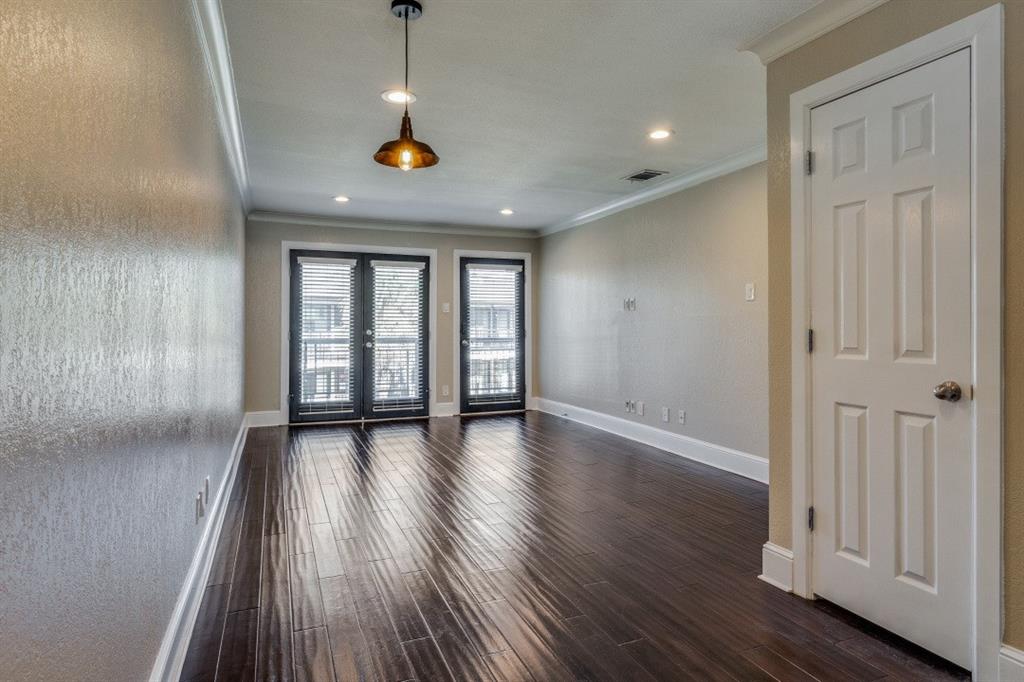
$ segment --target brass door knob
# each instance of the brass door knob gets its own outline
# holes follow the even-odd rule
[[[936,386],[933,391],[934,396],[938,399],[950,402],[956,402],[960,400],[962,396],[962,390],[959,384],[954,381],[948,380]]]

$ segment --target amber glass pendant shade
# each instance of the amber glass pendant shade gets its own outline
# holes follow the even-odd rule
[[[407,111],[403,115],[399,138],[384,143],[374,155],[374,160],[382,165],[399,168],[404,171],[432,166],[438,164],[439,158],[429,145],[414,139],[410,118]]]

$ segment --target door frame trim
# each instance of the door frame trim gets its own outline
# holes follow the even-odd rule
[[[479,258],[512,259],[524,261],[524,322],[526,338],[524,343],[525,383],[525,404],[528,410],[532,406],[533,386],[533,373],[532,284],[532,270],[531,253],[525,252],[482,250],[453,249],[453,298],[451,312],[452,319],[453,359],[454,376],[451,391],[455,414],[459,414],[461,410],[461,363],[460,325],[461,309],[460,263],[462,257]]]
[[[972,362],[974,390],[972,528],[973,673],[976,679],[997,679],[1002,628],[1002,465],[1003,411],[1002,337],[1003,135],[1003,7],[999,3],[790,95],[791,271],[791,295],[792,505],[793,592],[806,598],[813,598],[811,538],[804,519],[812,500],[810,355],[805,348],[810,318],[810,257],[806,232],[810,224],[810,176],[805,174],[804,160],[810,141],[811,109],[967,47],[971,48]]]
[[[290,345],[289,340],[290,318],[290,254],[291,250],[329,251],[424,256],[429,258],[428,327],[428,416],[436,416],[438,411],[435,391],[437,356],[436,348],[437,294],[437,249],[361,244],[349,244],[293,241],[281,240],[281,262],[280,357],[280,403],[280,424],[288,424],[290,419],[288,399],[290,383]]]

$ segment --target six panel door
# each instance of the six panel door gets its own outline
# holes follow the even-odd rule
[[[811,318],[816,342],[811,361],[814,532],[812,536],[814,592],[960,665],[971,666],[971,413],[970,52],[965,49],[812,110],[811,137],[816,162],[811,182]],[[936,399],[932,389],[949,379],[962,385],[966,396],[959,403]]]

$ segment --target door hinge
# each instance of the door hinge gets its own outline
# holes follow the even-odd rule
[[[813,532],[815,525],[815,511],[813,506],[808,508],[808,515],[807,519],[808,525],[808,529]]]
[[[814,152],[811,150],[807,150],[805,160],[805,165],[806,175],[812,175],[814,170]]]
[[[813,353],[814,347],[814,329],[807,329],[807,349],[808,353]]]

